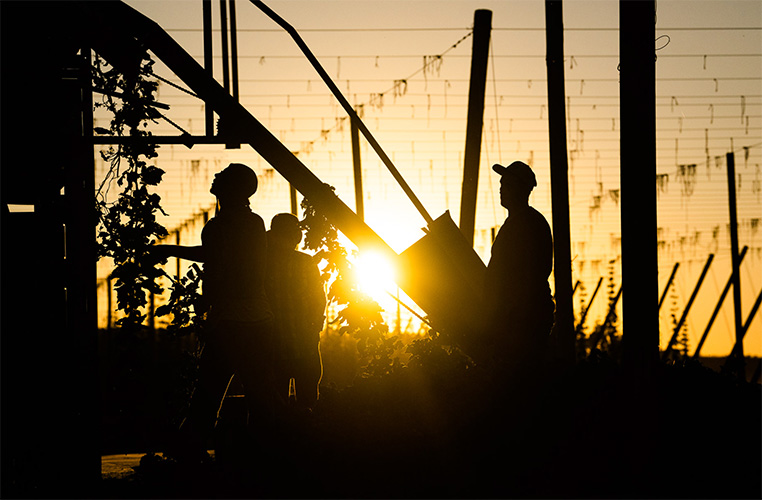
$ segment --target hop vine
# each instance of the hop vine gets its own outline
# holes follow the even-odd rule
[[[110,257],[115,265],[112,273],[117,294],[117,308],[125,314],[116,324],[130,332],[140,329],[146,317],[145,310],[149,293],[162,293],[162,288],[156,280],[165,273],[146,252],[146,248],[167,234],[165,227],[157,221],[157,213],[166,214],[160,204],[160,196],[150,190],[161,182],[164,171],[149,162],[157,157],[158,146],[150,141],[149,121],[155,122],[160,115],[153,106],[158,85],[157,81],[151,78],[153,62],[146,53],[141,59],[129,62],[117,69],[99,57],[95,58],[92,70],[93,90],[103,97],[94,103],[95,108],[104,108],[112,115],[108,128],[95,127],[95,133],[120,138],[117,145],[99,153],[110,168],[96,193],[96,208],[98,215],[97,240],[97,258]],[[122,189],[114,202],[109,202],[108,195],[114,184]]]
[[[393,353],[401,347],[401,341],[395,336],[388,335],[389,329],[381,314],[382,309],[378,303],[358,288],[358,281],[348,252],[338,240],[338,230],[305,197],[301,204],[304,211],[304,219],[301,224],[306,231],[304,245],[306,249],[316,251],[315,259],[322,264],[321,271],[324,283],[329,283],[328,294],[328,302],[337,308],[337,316],[333,321],[341,334],[348,334],[357,340],[357,349],[364,362],[363,376],[382,376],[393,372],[400,364],[399,359],[393,357]]]

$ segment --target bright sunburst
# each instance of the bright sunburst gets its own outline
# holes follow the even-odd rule
[[[360,252],[354,264],[360,290],[369,295],[377,301],[382,302],[388,299],[388,292],[394,292],[397,286],[395,282],[394,269],[392,265],[385,257],[378,253],[372,252]]]

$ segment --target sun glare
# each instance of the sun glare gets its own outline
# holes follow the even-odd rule
[[[354,264],[360,290],[369,295],[379,302],[388,298],[388,292],[395,292],[396,286],[393,266],[385,257],[378,253],[372,252],[366,253],[359,253]]]

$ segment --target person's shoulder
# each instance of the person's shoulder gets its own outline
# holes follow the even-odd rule
[[[214,232],[219,225],[219,220],[215,217],[210,218],[205,224],[202,229],[202,235],[203,237],[204,233],[209,233]]]
[[[533,207],[529,205],[527,212],[528,217],[530,217],[535,220],[543,222],[547,225],[547,220],[543,214]]]
[[[247,224],[249,224],[258,228],[260,227],[264,229],[265,225],[262,217],[256,213],[251,211],[245,211],[244,214],[244,218]]]
[[[543,232],[550,237],[551,233],[550,225],[546,217],[540,212],[533,207],[530,206],[529,215],[532,224],[536,230]]]
[[[294,258],[304,265],[316,265],[315,261],[313,256],[302,251],[294,250]]]

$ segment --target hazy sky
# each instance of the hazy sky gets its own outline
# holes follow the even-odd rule
[[[506,214],[497,201],[497,183],[490,164],[521,159],[533,165],[540,181],[531,202],[550,219],[544,16],[543,1],[310,1],[265,2],[297,29],[352,105],[361,106],[365,122],[434,218],[448,209],[458,221],[471,45],[469,34],[476,8],[493,11],[475,245],[484,260],[489,258],[490,229],[501,224]],[[762,155],[762,1],[716,1],[660,0],[657,4],[657,172],[662,175],[659,186],[660,288],[664,285],[675,262],[681,263],[674,289],[662,310],[662,345],[669,329],[670,313],[681,313],[709,253],[717,254],[687,325],[691,349],[695,348],[729,272],[727,189],[723,157],[732,148],[737,154],[740,244],[751,247],[742,267],[743,309],[746,316],[762,285],[762,258],[760,166]],[[589,296],[599,278],[611,272],[618,287],[619,221],[618,1],[573,0],[564,2],[568,147],[574,271]],[[325,182],[329,182],[350,207],[354,206],[349,135],[343,112],[290,38],[248,1],[236,2],[242,103]],[[164,225],[172,230],[212,203],[208,190],[209,177],[231,160],[252,164],[264,182],[252,205],[266,220],[289,207],[287,184],[246,145],[239,151],[213,147],[161,147],[159,164],[169,172],[160,192],[170,215]],[[366,144],[362,149],[367,222],[399,252],[422,236],[423,221]],[[201,0],[145,1],[126,2],[160,24],[200,62],[202,55]],[[203,132],[203,106],[198,100],[163,85],[158,99],[173,106],[167,116],[192,134]],[[731,347],[732,308],[728,300],[702,352],[723,356]],[[756,317],[745,342],[747,353],[762,354],[762,320]],[[591,315],[605,314],[603,296],[597,297]],[[180,133],[164,122],[155,127],[156,134]],[[183,235],[191,243],[200,228],[190,224]],[[157,64],[158,74],[176,81],[172,74]],[[215,55],[220,55],[219,33],[215,33]],[[218,29],[219,2],[212,2]],[[215,76],[221,81],[219,56]]]

